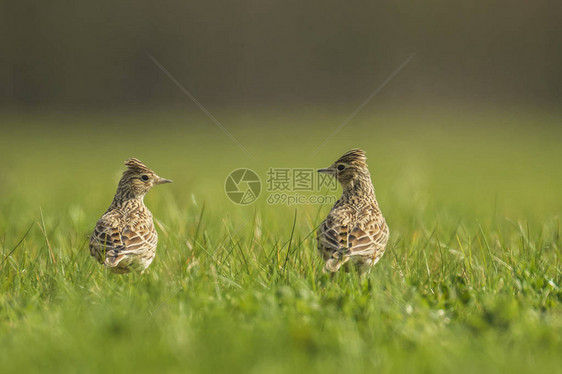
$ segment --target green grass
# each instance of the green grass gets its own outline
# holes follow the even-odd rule
[[[2,372],[176,372],[306,373],[403,372],[459,373],[488,372],[559,372],[562,365],[562,275],[560,216],[562,209],[561,140],[560,113],[489,113],[412,111],[360,116],[315,155],[312,150],[348,115],[343,111],[326,114],[300,112],[284,116],[261,113],[252,115],[215,114],[253,155],[248,158],[201,114],[157,113],[133,116],[4,116],[0,149],[0,362]],[[331,207],[315,205],[267,205],[265,190],[255,204],[243,207],[232,204],[224,195],[223,184],[230,170],[250,166],[265,180],[268,167],[324,167],[352,146],[366,148],[378,198],[392,232],[385,256],[369,275],[361,280],[354,274],[323,275],[312,232]],[[86,237],[110,202],[125,159],[134,155],[175,183],[155,188],[145,199],[157,220],[160,239],[156,260],[144,275],[115,276],[107,272],[89,257]]]

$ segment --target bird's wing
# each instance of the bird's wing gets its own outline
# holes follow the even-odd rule
[[[125,246],[124,253],[134,253],[138,251],[145,251],[152,248],[156,247],[158,239],[157,233],[152,223],[145,225],[141,225],[135,228],[127,227],[122,233],[122,240]]]
[[[346,262],[352,257],[361,257],[372,258],[378,261],[388,240],[388,228],[383,218],[379,216],[369,218],[360,222],[353,222],[350,220],[339,220],[328,218],[322,223],[318,237],[318,247],[326,263],[326,269],[329,271],[336,271]]]
[[[91,255],[95,257],[99,262],[103,264],[108,253],[114,253],[124,249],[123,242],[121,238],[121,231],[119,227],[110,224],[102,218],[97,223],[90,238],[90,243],[89,243]]]
[[[325,262],[325,267],[324,271],[335,272],[350,259],[348,245],[348,237],[349,219],[350,215],[345,212],[331,212],[325,221],[320,226],[317,239],[318,241],[318,249]]]
[[[386,243],[387,243],[389,234],[387,226],[383,219],[376,218],[378,219],[372,219],[363,224],[356,224],[350,231],[348,237],[348,244],[349,254],[353,256],[371,256],[378,250],[385,247]]]
[[[321,224],[318,236],[318,243],[323,255],[325,259],[330,258],[336,253],[340,253],[347,250],[347,225],[335,222],[329,218]]]
[[[101,263],[110,266],[116,266],[125,255],[150,250],[156,246],[158,238],[157,233],[152,224],[140,225],[134,228],[128,227],[121,228],[108,222],[102,217],[96,226],[90,240],[90,250],[92,255]]]

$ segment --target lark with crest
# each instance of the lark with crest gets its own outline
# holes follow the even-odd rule
[[[159,176],[138,159],[132,158],[125,161],[127,168],[120,179],[117,190],[111,205],[99,220],[90,238],[89,246],[91,255],[101,264],[105,265],[111,272],[121,274],[133,271],[142,272],[149,266],[155,257],[158,235],[155,229],[152,215],[144,203],[144,198],[146,194],[153,186],[172,182]]]
[[[336,178],[341,185],[343,190],[342,196],[338,199],[325,220],[320,225],[317,238],[319,251],[325,262],[325,272],[336,272],[346,263],[353,264],[360,273],[364,273],[377,263],[383,255],[389,236],[389,230],[378,204],[368,168],[366,162],[365,152],[359,149],[353,149],[342,156],[328,168],[318,170],[318,172],[330,174]]]

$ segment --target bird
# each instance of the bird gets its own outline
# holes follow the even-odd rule
[[[383,256],[389,237],[389,228],[378,204],[371,178],[366,162],[366,153],[360,149],[352,149],[344,154],[328,168],[318,169],[318,173],[325,173],[335,177],[342,187],[343,192],[330,211],[327,217],[321,224],[317,232],[318,251],[325,262],[324,272],[335,273],[346,263],[352,264],[360,274],[364,274],[374,266]],[[344,269],[349,270],[349,266],[345,265]]]
[[[120,180],[113,201],[107,210],[98,221],[90,237],[89,247],[91,256],[95,258],[98,262],[108,268],[112,273],[123,274],[133,271],[142,273],[151,263],[155,257],[158,235],[154,226],[152,214],[143,202],[146,194],[153,186],[172,182],[171,180],[159,177],[156,173],[139,160],[131,157],[124,162],[127,167]]]

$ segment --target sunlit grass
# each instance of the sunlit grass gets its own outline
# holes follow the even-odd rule
[[[3,372],[84,372],[115,371],[262,372],[266,373],[305,372],[554,372],[562,365],[562,276],[560,226],[562,194],[560,130],[547,124],[553,118],[495,114],[462,116],[426,113],[422,116],[387,114],[357,120],[317,154],[312,152],[343,115],[298,114],[282,117],[262,114],[259,118],[223,115],[221,119],[253,155],[248,158],[204,117],[171,115],[120,116],[94,119],[7,118],[0,143],[0,249],[0,360]],[[381,263],[363,280],[352,274],[323,275],[316,251],[313,231],[331,207],[267,205],[267,190],[253,206],[236,206],[225,197],[223,184],[231,169],[250,167],[265,180],[268,167],[323,167],[352,146],[366,149],[377,195],[391,228],[391,241]],[[153,189],[145,200],[155,216],[160,240],[156,259],[145,275],[116,276],[108,273],[89,257],[86,237],[109,204],[126,157],[137,157],[175,183]]]

